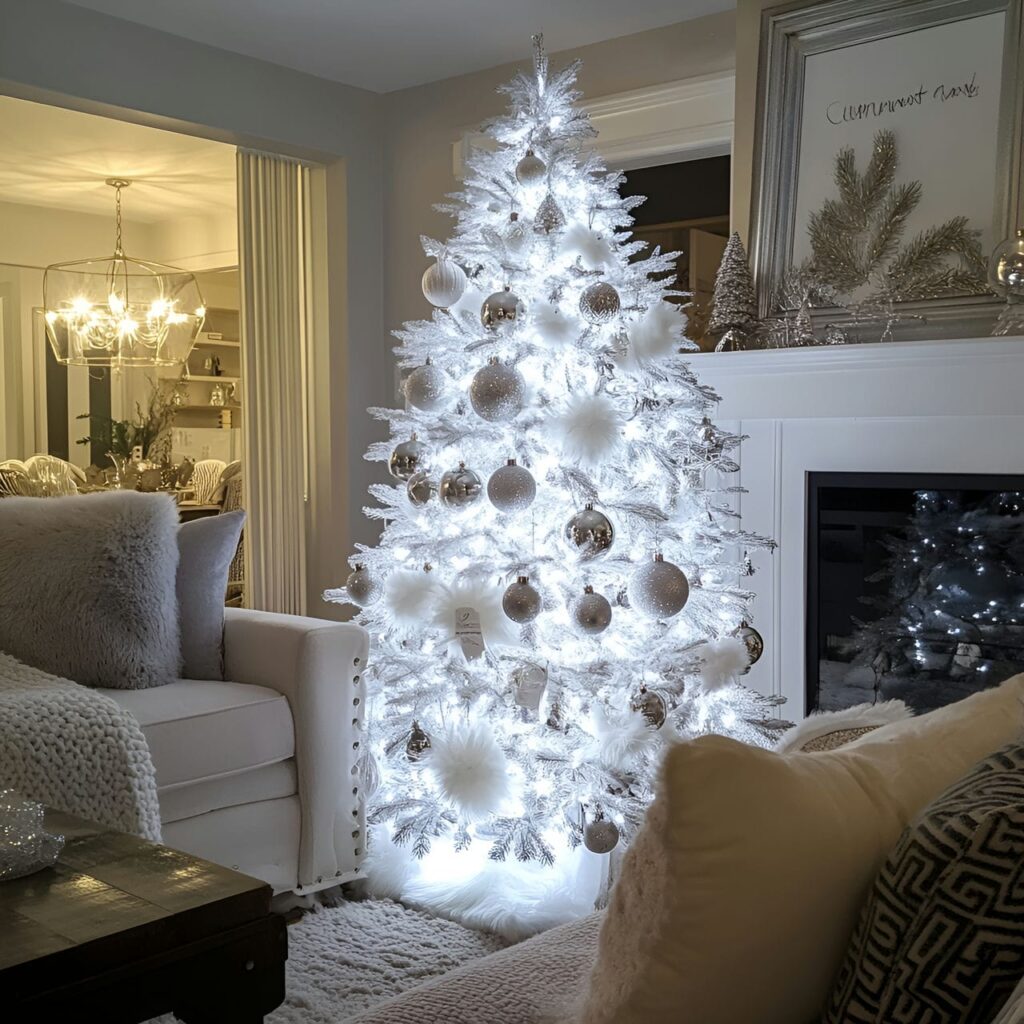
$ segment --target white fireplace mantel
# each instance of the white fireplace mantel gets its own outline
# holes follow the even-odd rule
[[[722,398],[717,417],[723,426],[747,435],[740,452],[741,509],[744,527],[774,537],[779,546],[775,552],[754,555],[755,624],[765,637],[766,653],[747,678],[753,687],[788,698],[782,715],[799,720],[804,715],[804,661],[806,473],[819,471],[1024,473],[1024,338],[982,338],[694,355],[693,368]]]

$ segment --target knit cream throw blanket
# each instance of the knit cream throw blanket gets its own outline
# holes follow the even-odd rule
[[[160,841],[160,820],[155,774],[147,743],[136,719],[110,698],[91,689],[27,666],[9,655],[0,653],[0,788],[12,788],[30,798],[111,828]]]

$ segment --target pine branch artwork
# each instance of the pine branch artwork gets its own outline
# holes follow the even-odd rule
[[[808,231],[812,256],[789,272],[778,297],[785,308],[843,303],[856,319],[884,319],[887,336],[900,317],[896,303],[958,295],[982,294],[987,291],[985,258],[980,246],[980,232],[969,227],[966,217],[955,216],[904,241],[907,220],[922,200],[922,184],[918,181],[896,183],[898,156],[895,134],[890,129],[876,132],[871,158],[862,174],[857,169],[853,148],[842,148],[836,158],[834,181],[837,194],[809,216]]]
[[[372,445],[366,458],[386,463],[393,482],[373,486],[367,515],[385,524],[379,545],[358,550],[345,586],[325,593],[328,600],[357,604],[374,645],[366,678],[369,698],[359,778],[368,798],[371,829],[367,869],[371,890],[518,936],[591,911],[608,878],[607,854],[628,844],[644,815],[664,751],[681,740],[718,731],[767,747],[778,733],[778,702],[744,685],[745,671],[763,647],[751,621],[748,552],[772,548],[772,541],[740,529],[734,504],[741,438],[712,422],[717,397],[688,366],[684,316],[666,285],[676,257],[631,240],[633,199],[619,196],[622,174],[605,169],[588,143],[594,134],[586,115],[575,106],[578,64],[550,72],[538,37],[533,68],[504,87],[511,109],[486,127],[492,146],[472,152],[462,190],[444,203],[456,222],[448,241],[422,240],[431,262],[421,282],[433,314],[396,332],[407,407],[370,410],[390,427],[390,440]]]

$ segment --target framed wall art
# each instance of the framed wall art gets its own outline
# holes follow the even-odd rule
[[[751,249],[762,317],[770,321],[800,307],[845,333],[850,342],[988,334],[1001,306],[987,286],[987,261],[994,247],[1024,223],[1021,158],[1024,81],[1020,0],[833,0],[810,7],[767,9],[762,22]]]

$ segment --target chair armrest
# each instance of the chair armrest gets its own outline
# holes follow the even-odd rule
[[[272,687],[288,699],[294,721],[297,773],[302,822],[299,862],[299,889],[316,888],[357,871],[365,850],[363,804],[354,772],[361,745],[365,696],[363,678],[368,656],[368,634],[361,626],[318,619],[242,609],[226,608],[224,633],[225,677],[232,681]]]

